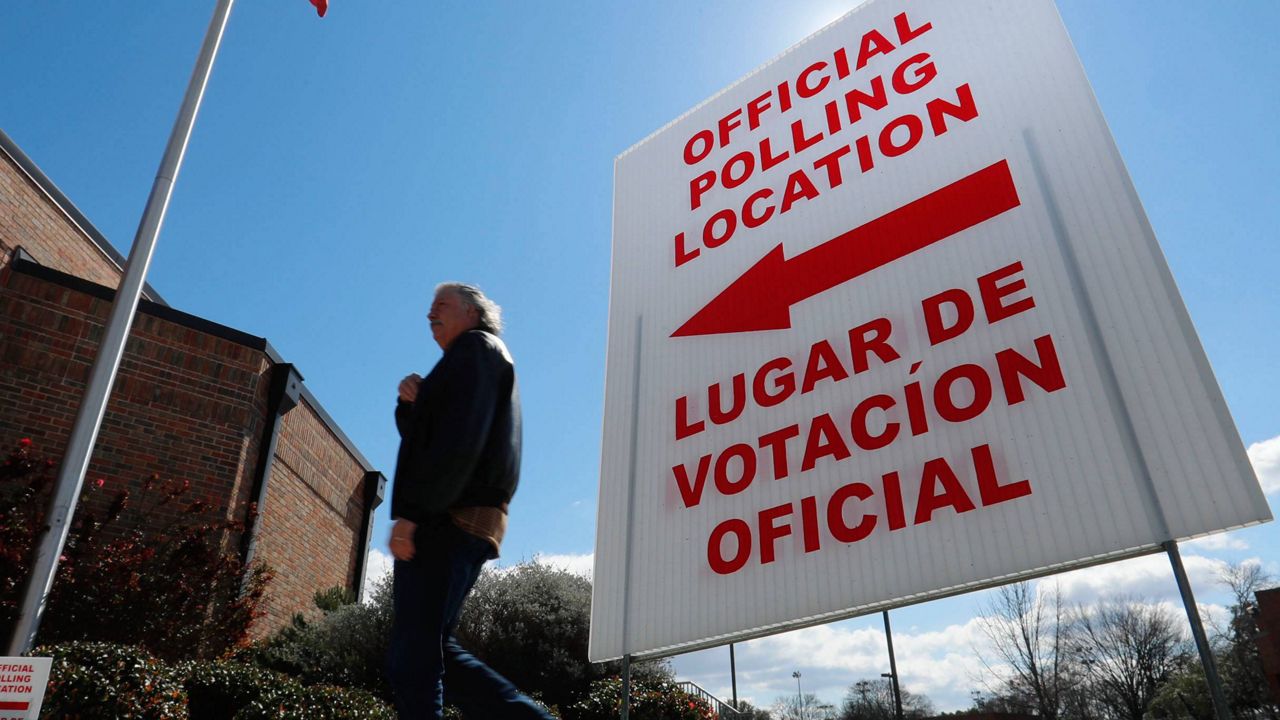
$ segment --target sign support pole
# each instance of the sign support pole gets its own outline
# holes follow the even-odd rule
[[[624,558],[623,592],[622,642],[624,651],[621,720],[628,720],[630,701],[630,670],[631,662],[629,630],[630,626],[630,579],[632,542],[633,532],[639,417],[640,377],[643,315],[636,318],[635,353],[632,405],[631,448],[628,488],[626,547]]]
[[[622,684],[621,720],[628,720],[629,716],[631,687],[630,689],[631,673],[631,654],[626,654],[623,659]]]
[[[892,639],[891,629],[888,611],[884,610],[882,613],[886,635],[892,685],[895,704],[895,714],[896,720],[903,720],[903,710],[896,662]]]
[[[735,711],[738,711],[738,699],[736,681],[736,669],[734,649],[734,643],[729,643],[729,650],[731,673],[732,698]]]
[[[1181,559],[1176,541],[1170,540],[1161,544],[1169,557],[1193,635],[1206,675],[1206,679],[1210,689],[1216,720],[1231,720],[1231,716],[1210,644],[1209,644],[1193,593]]]
[[[10,656],[22,655],[31,650],[56,573],[94,447],[141,295],[146,275],[172,192],[234,0],[218,0],[151,191],[123,272],[66,448],[56,481],[44,532],[40,536],[8,650]]]

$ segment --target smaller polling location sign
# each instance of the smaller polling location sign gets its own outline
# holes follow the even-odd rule
[[[671,654],[1154,550],[1162,543],[1270,520],[1270,512],[1159,247],[1052,1],[871,0],[617,157],[606,396],[590,649],[591,660]]]
[[[35,657],[0,657],[0,720],[35,720],[39,715],[49,677],[52,659]]]

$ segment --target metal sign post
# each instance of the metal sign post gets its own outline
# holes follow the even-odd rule
[[[135,237],[110,313],[59,471],[45,529],[41,535],[8,651],[13,656],[24,654],[32,647],[68,534],[76,505],[142,291],[147,271],[181,164],[234,0],[218,0]]]
[[[1205,672],[1210,691],[1216,720],[1230,720],[1231,716],[1210,644],[1209,644],[1192,590],[1182,562],[1176,541],[1171,540],[1162,545],[1169,557],[1175,577],[1191,627],[1193,635]]]

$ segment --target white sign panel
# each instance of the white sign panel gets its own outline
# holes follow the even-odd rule
[[[52,658],[24,657],[0,657],[0,720],[35,720],[39,715],[49,677]]]
[[[1270,520],[1270,513],[1179,295],[1057,12],[1050,0],[873,2],[837,21],[617,158],[608,367],[590,658],[669,654],[1152,550],[1162,542]]]

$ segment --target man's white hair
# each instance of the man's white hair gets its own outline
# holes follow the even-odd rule
[[[446,282],[438,285],[434,291],[437,295],[443,291],[453,292],[469,306],[477,310],[479,317],[478,327],[495,335],[500,334],[503,328],[500,306],[491,300],[476,286],[458,282]]]

